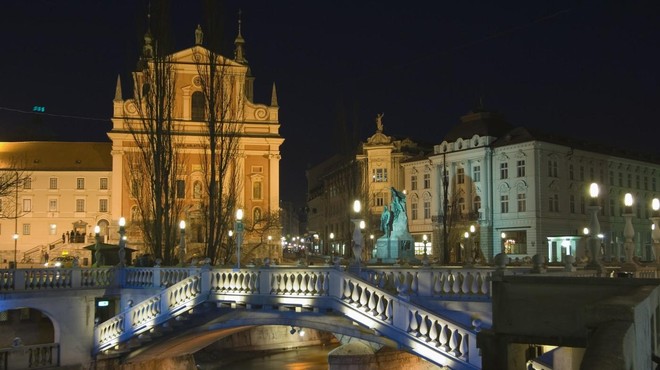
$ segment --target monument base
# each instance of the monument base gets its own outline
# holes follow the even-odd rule
[[[387,264],[392,263],[398,263],[403,264],[407,263],[412,264],[421,263],[415,256],[414,243],[412,236],[408,235],[409,236],[382,237],[377,239],[375,253],[371,261],[379,261]]]

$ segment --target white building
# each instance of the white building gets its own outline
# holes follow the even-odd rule
[[[588,209],[590,182],[599,183],[601,190],[598,200],[601,209],[598,215],[602,237],[602,251],[605,259],[623,257],[623,237],[624,219],[622,215],[624,193],[632,193],[635,200],[633,221],[635,253],[641,260],[652,260],[650,208],[652,199],[659,196],[660,160],[645,157],[584,141],[571,140],[534,132],[522,127],[512,127],[497,113],[478,111],[461,117],[461,122],[448,133],[443,142],[435,146],[433,154],[424,158],[403,162],[405,187],[408,191],[408,214],[411,232],[419,242],[425,233],[432,239],[434,255],[441,254],[445,214],[453,221],[448,239],[452,261],[458,262],[459,246],[469,242],[462,237],[471,224],[476,226],[475,235],[471,239],[489,260],[496,254],[506,251],[514,261],[542,253],[550,262],[561,261],[567,253],[583,259],[585,239],[582,230],[590,224]],[[447,191],[443,190],[443,167],[446,171]]]

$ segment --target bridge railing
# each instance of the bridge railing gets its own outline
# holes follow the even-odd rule
[[[209,300],[224,305],[244,306],[257,303],[278,306],[305,306],[313,308],[334,308],[369,328],[377,328],[382,333],[386,333],[409,349],[428,359],[432,359],[439,354],[451,363],[469,367],[480,365],[480,357],[476,348],[476,330],[441,316],[429,310],[417,306],[408,300],[407,292],[390,293],[369,282],[334,267],[294,267],[290,268],[214,269],[199,269],[197,275],[192,275],[128,309],[111,319],[98,325],[95,330],[95,353],[110,349],[160,325],[187,311],[202,302]]]
[[[16,269],[0,270],[0,292],[26,292],[47,290],[76,289],[103,288],[117,285],[116,276],[116,269],[112,268],[73,268],[69,269],[61,268],[52,268],[34,269]]]

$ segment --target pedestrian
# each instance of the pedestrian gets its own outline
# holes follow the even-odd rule
[[[66,231],[66,242],[68,243],[70,239],[69,231]]]
[[[49,260],[49,256],[48,252],[44,252],[44,256],[45,262],[48,262]]]
[[[65,243],[66,237],[65,233],[63,233],[62,236],[62,243]]]

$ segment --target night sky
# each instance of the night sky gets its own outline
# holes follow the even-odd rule
[[[340,146],[338,123],[343,116],[348,125],[355,125],[361,141],[375,131],[375,116],[383,111],[385,133],[437,144],[462,115],[479,106],[502,113],[511,124],[660,155],[660,1],[530,1],[508,2],[486,1],[409,1],[404,3],[389,1],[290,1],[228,1],[226,6],[227,42],[230,46],[236,34],[238,8],[241,12],[248,59],[255,78],[255,102],[269,104],[272,82],[277,83],[282,137],[281,199],[301,204],[305,198],[305,168],[333,154]],[[107,141],[116,77],[121,74],[127,99],[130,73],[134,69],[146,20],[146,1],[119,0],[93,1],[3,0],[0,4],[0,36],[3,40],[0,62],[0,140],[38,140]],[[173,1],[172,25],[178,50],[193,46],[195,26],[203,21],[196,1]],[[34,105],[45,106],[46,114],[31,113]]]

